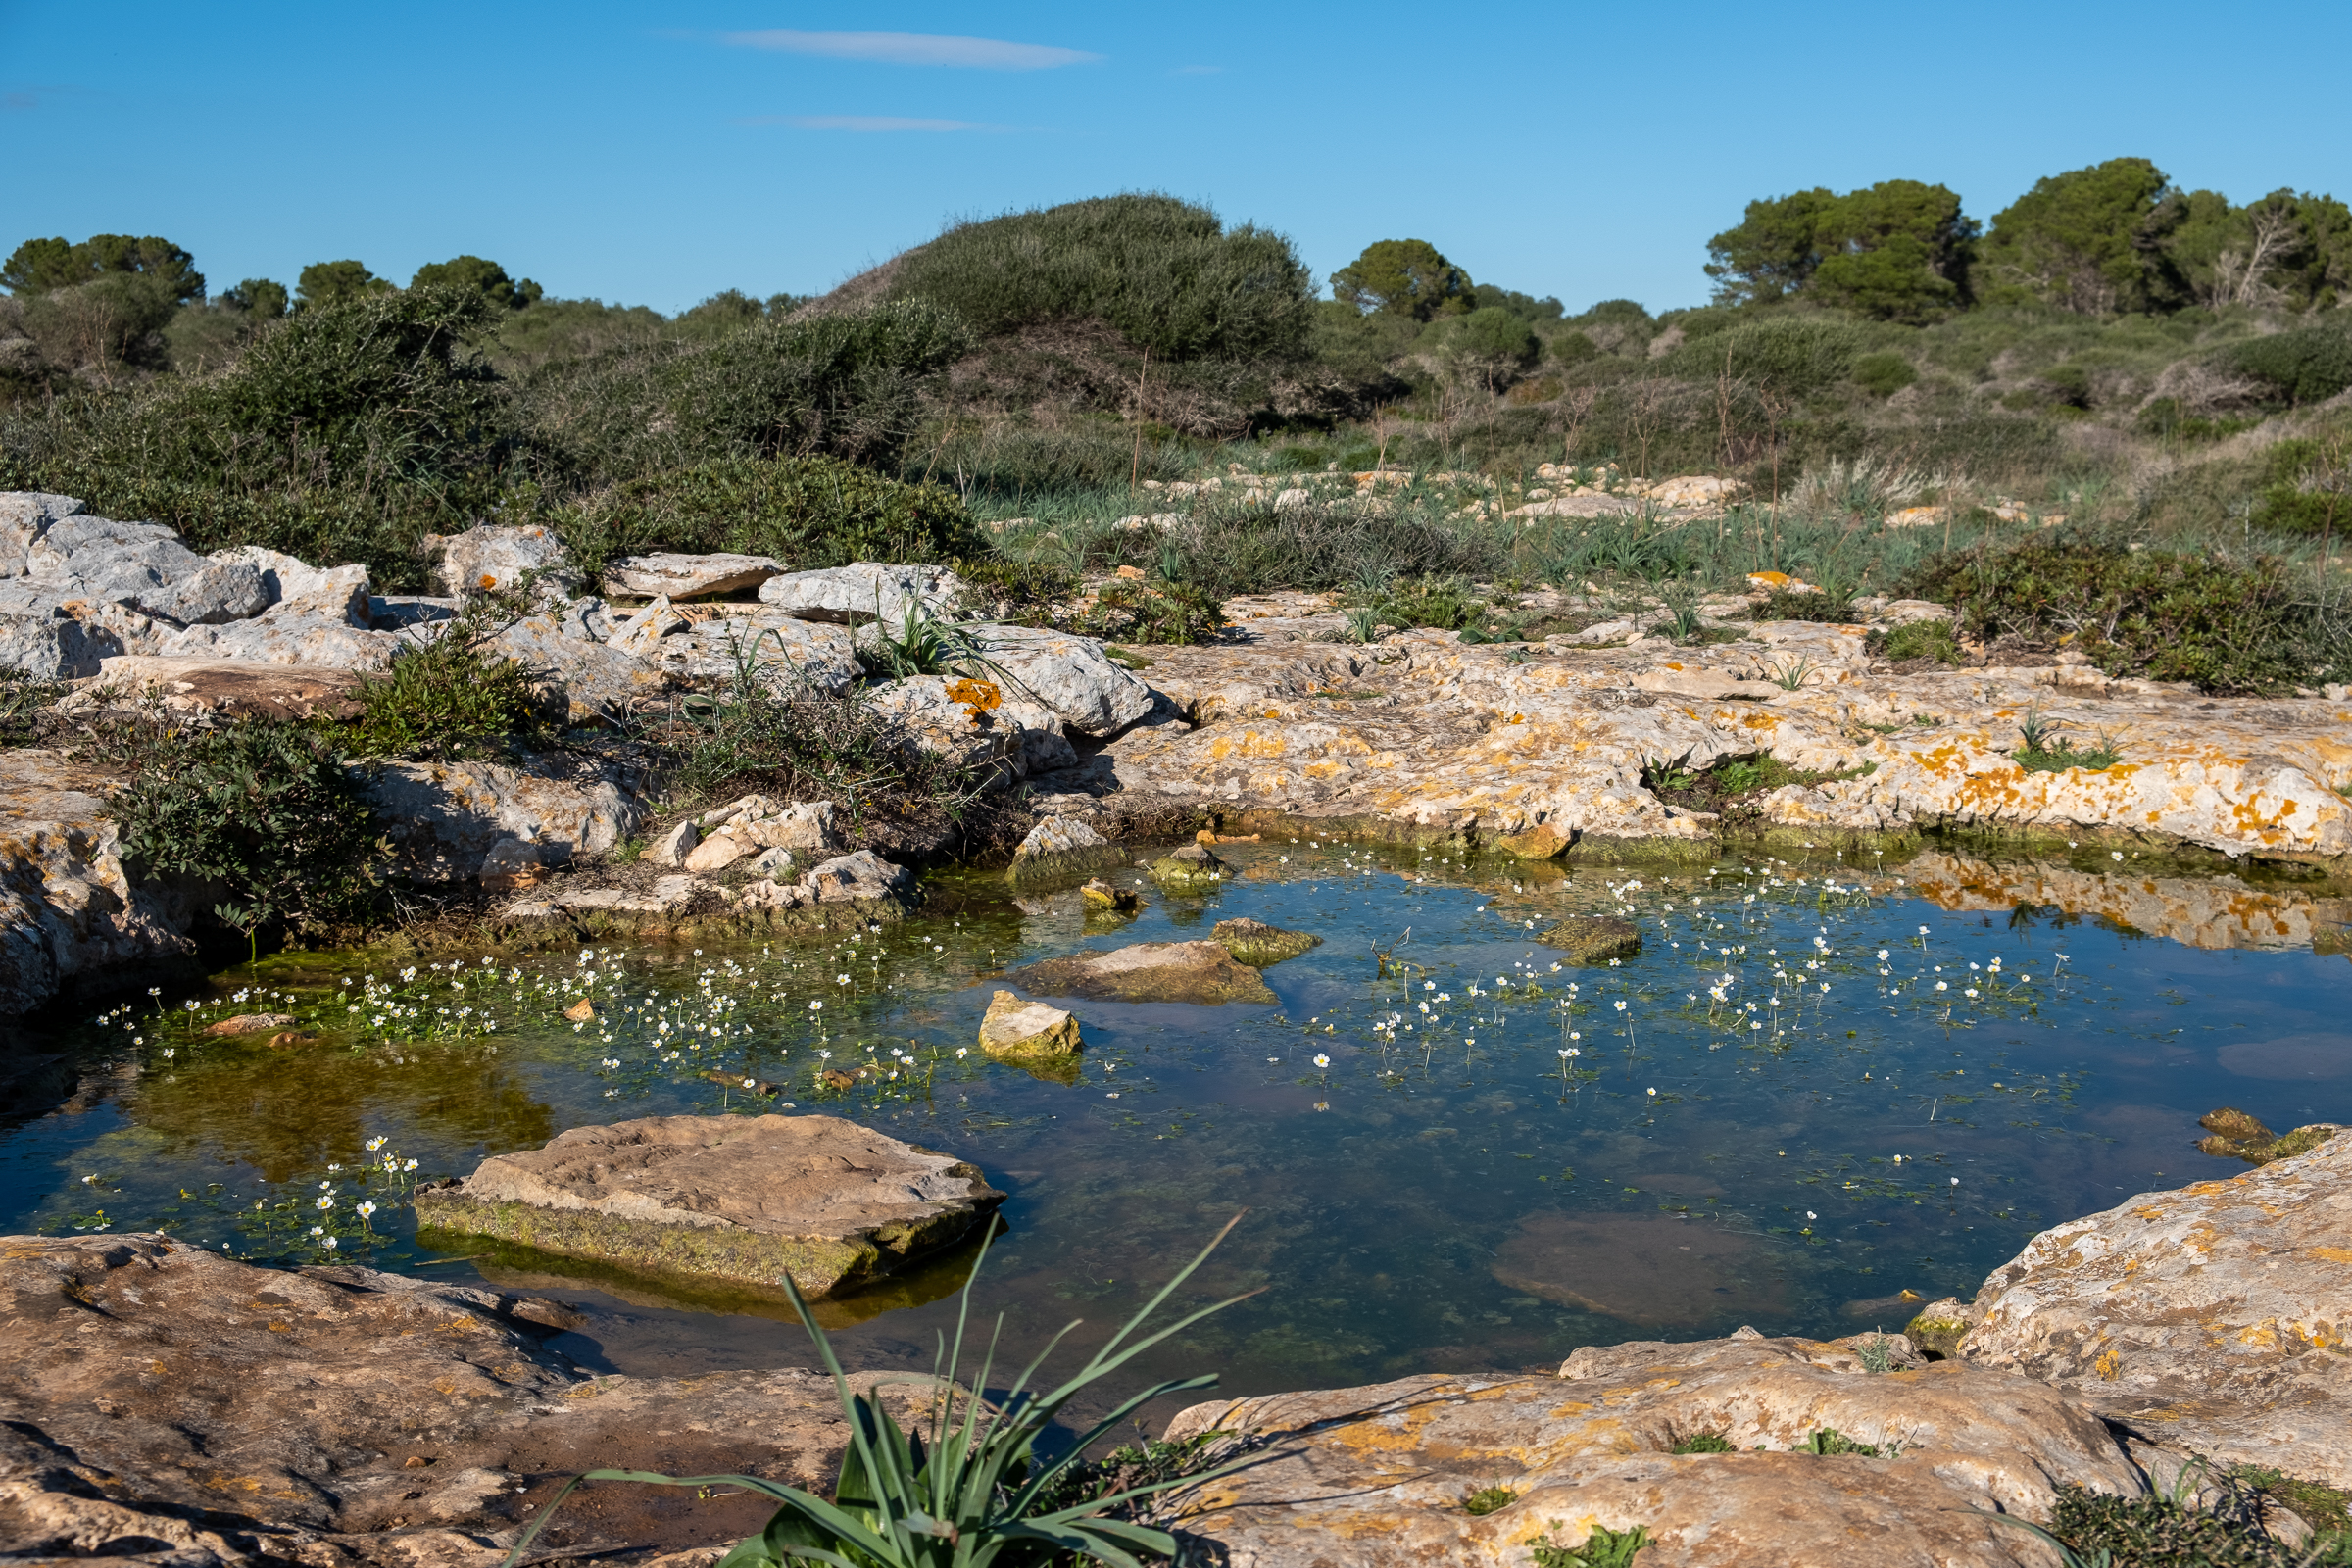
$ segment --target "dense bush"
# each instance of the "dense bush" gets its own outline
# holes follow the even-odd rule
[[[719,458],[821,454],[877,464],[891,463],[917,420],[919,384],[971,348],[970,331],[956,315],[926,300],[909,300],[808,320],[761,319],[706,340],[669,336],[582,363],[550,365],[524,381],[520,396],[531,438],[562,477],[597,484],[635,479]]]
[[[939,485],[901,482],[840,459],[812,456],[770,459],[736,456],[632,481],[555,514],[556,524],[585,570],[596,573],[610,558],[660,550],[693,553],[726,551],[774,557],[793,570],[831,566],[855,561],[937,563],[981,553],[986,545],[955,493]]]
[[[529,671],[513,659],[485,651],[485,642],[512,620],[513,609],[498,596],[486,595],[471,601],[466,613],[430,641],[414,644],[397,652],[383,670],[363,676],[354,693],[360,712],[330,730],[338,744],[354,757],[448,759],[499,753],[543,729],[543,705]]]
[[[2339,676],[2347,655],[2342,630],[2290,580],[2285,564],[2268,556],[2239,564],[2216,554],[2192,556],[2153,550],[2131,551],[2097,538],[2081,537],[1979,548],[1933,559],[1913,574],[1904,592],[1955,606],[1970,636],[1984,641],[2004,634],[2048,644],[2067,636],[2106,673],[2186,682],[2216,695],[2275,693]]]
[[[2331,324],[2295,329],[2253,339],[2237,347],[2230,358],[2234,369],[2261,382],[2272,398],[2294,407],[2327,401],[2352,386],[2352,327]]]
[[[1774,313],[1721,334],[1685,344],[1667,356],[1663,368],[1671,375],[1693,381],[1710,382],[1723,375],[1749,380],[1790,397],[1803,398],[1817,394],[1849,377],[1868,341],[1859,329],[1827,316]]]
[[[110,803],[109,811],[121,825],[123,858],[143,878],[178,880],[220,890],[214,916],[256,941],[265,930],[318,928],[352,916],[365,900],[374,828],[359,787],[326,737],[299,725],[246,721],[201,730],[126,726],[105,733],[94,744],[128,775]]]
[[[899,260],[887,286],[893,298],[926,297],[947,307],[984,334],[1000,334],[1034,322],[1077,318],[1101,319],[1157,360],[1295,358],[1304,351],[1312,297],[1310,276],[1286,238],[1247,223],[1227,231],[1211,211],[1163,196],[1127,193],[959,224]]]

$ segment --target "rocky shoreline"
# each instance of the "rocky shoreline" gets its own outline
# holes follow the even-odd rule
[[[2123,1497],[2230,1492],[2229,1466],[2251,1464],[2352,1489],[2352,1138],[2332,1137],[2234,1179],[2146,1195],[2040,1234],[1968,1302],[1935,1302],[1906,1335],[1630,1343],[1576,1350],[1554,1376],[1420,1376],[1363,1389],[1270,1395],[1196,1405],[1172,1419],[1169,1440],[1232,1433],[1254,1446],[1248,1465],[1176,1494],[1171,1517],[1213,1560],[1264,1568],[1329,1562],[1338,1542],[1357,1563],[1524,1565],[1534,1544],[1575,1545],[1596,1529],[1648,1532],[1644,1564],[1835,1563],[2038,1565],[2047,1548],[2003,1519],[2044,1521],[2062,1486]],[[11,1562],[101,1558],[195,1568],[230,1563],[490,1568],[568,1474],[595,1466],[828,1481],[847,1434],[827,1380],[801,1368],[650,1379],[590,1375],[545,1342],[580,1320],[560,1301],[340,1267],[262,1269],[152,1235],[0,1240],[0,1548]],[[759,1526],[749,1499],[684,1510],[651,1489],[607,1486],[573,1502],[542,1544],[548,1557],[612,1559],[710,1549]],[[2290,1546],[2312,1535],[2310,1523],[2273,1499],[2259,1524]]]
[[[1010,789],[1061,839],[1083,827],[1113,860],[1122,838],[1194,826],[1455,846],[1529,858],[1711,857],[1731,843],[1876,858],[1913,854],[1929,835],[2317,876],[2330,893],[2352,870],[2352,701],[2339,689],[2289,699],[2208,699],[2181,685],[2105,677],[2077,653],[1901,671],[1872,652],[1873,633],[1947,612],[1924,602],[1861,601],[1856,624],[1744,619],[1746,601],[1710,602],[1703,646],[1681,646],[1656,633],[1665,612],[1642,608],[1539,643],[1480,644],[1426,629],[1351,645],[1333,595],[1280,594],[1233,601],[1216,644],[1114,651],[1086,638],[1006,625],[990,629],[991,679],[865,678],[857,660],[856,606],[986,616],[993,607],[945,568],[871,564],[795,573],[758,558],[662,557],[619,563],[604,588],[656,595],[635,609],[578,590],[560,545],[545,530],[487,527],[437,542],[445,597],[373,595],[361,566],[318,568],[264,551],[189,552],[169,529],[87,516],[71,497],[0,494],[0,660],[68,688],[61,712],[146,702],[194,723],[331,711],[361,670],[450,624],[466,592],[536,583],[544,603],[492,641],[591,725],[729,677],[744,647],[781,651],[762,676],[863,692],[913,747]],[[747,906],[739,884],[674,858],[653,879],[609,858],[658,821],[660,781],[626,760],[584,753],[494,761],[370,764],[364,785],[404,879],[488,895],[589,867],[594,875],[510,902],[506,918],[651,930],[756,913],[773,925],[831,901],[802,873]],[[131,883],[105,804],[107,782],[57,749],[0,751],[0,1015],[105,989],[186,956],[194,926],[186,891]],[[1740,822],[1673,803],[1657,772],[1765,756],[1797,778],[1746,804]],[[2121,758],[2105,768],[2020,765],[2027,720],[2075,736],[2108,736]],[[885,914],[906,903],[900,870],[874,856],[833,879]],[[1544,591],[1552,611],[1593,612],[1602,598]]]

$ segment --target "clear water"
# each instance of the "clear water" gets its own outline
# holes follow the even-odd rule
[[[1248,1214],[1201,1278],[1204,1290],[1264,1292],[1162,1348],[1143,1372],[1218,1371],[1231,1392],[1366,1383],[1416,1371],[1553,1366],[1576,1346],[1640,1338],[1898,1328],[1924,1299],[1972,1289],[2037,1230],[2142,1191],[2236,1171],[2192,1150],[2199,1114],[2230,1102],[2280,1127],[2352,1113],[2352,964],[2309,950],[2206,950],[2046,906],[1952,913],[1885,876],[1749,858],[1694,870],[1539,867],[1313,842],[1229,847],[1230,880],[1205,900],[1159,896],[1133,922],[1088,927],[1073,892],[1024,896],[976,871],[933,880],[925,917],[905,926],[783,942],[414,961],[368,954],[296,955],[34,1033],[31,1052],[59,1057],[0,1117],[0,1232],[168,1229],[256,1258],[360,1260],[440,1279],[528,1285],[588,1306],[589,1324],[559,1342],[587,1367],[649,1374],[808,1361],[805,1334],[771,1305],[557,1272],[545,1258],[418,1245],[405,1191],[576,1125],[649,1114],[793,1106],[843,1115],[975,1161],[1010,1194],[978,1299],[1006,1313],[1006,1346],[1027,1351],[1074,1315],[1100,1333],[1239,1211]],[[1075,1083],[1046,1081],[969,1051],[1000,969],[1085,946],[1198,937],[1232,914],[1317,932],[1324,946],[1265,972],[1279,1006],[1075,1004],[1088,1043]],[[826,1309],[849,1363],[927,1362],[969,1253]],[[1630,913],[1644,928],[1643,952],[1616,967],[1561,967],[1536,937],[1564,912]],[[234,1011],[290,1011],[315,1041],[205,1040],[196,1027]],[[823,1089],[818,1071],[872,1063],[852,1090]],[[561,1012],[592,988],[603,1016],[574,1026]]]

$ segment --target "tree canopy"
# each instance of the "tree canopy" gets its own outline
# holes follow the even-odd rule
[[[1375,241],[1352,263],[1331,275],[1333,295],[1363,313],[1379,312],[1426,320],[1435,316],[1465,314],[1474,308],[1474,285],[1469,275],[1423,239]]]
[[[1897,178],[1840,195],[1820,187],[1748,204],[1743,223],[1711,239],[1706,273],[1717,281],[1717,301],[1732,304],[1769,303],[1800,295],[1877,318],[1912,321],[1928,319],[1969,302],[1969,265],[1978,225],[1962,214],[1959,196],[1943,186]]]
[[[476,292],[495,305],[508,310],[523,309],[543,296],[542,286],[527,278],[514,280],[499,263],[467,254],[443,262],[426,264],[417,269],[409,285],[411,289],[453,286]]]
[[[20,244],[0,268],[0,284],[19,296],[33,296],[114,275],[132,275],[151,280],[173,304],[184,304],[204,298],[206,284],[189,252],[159,236],[98,234],[76,244],[60,237],[29,239]]]
[[[309,309],[392,291],[394,287],[389,281],[378,277],[358,260],[340,260],[310,264],[298,275],[296,297],[297,309]]]
[[[2034,300],[2081,315],[2160,311],[2185,302],[2185,289],[2166,244],[2189,215],[2188,206],[2154,163],[2142,158],[2120,158],[2041,179],[1995,218],[1983,249],[1989,287],[1995,297]]]

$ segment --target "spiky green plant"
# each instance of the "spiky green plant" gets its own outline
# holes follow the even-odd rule
[[[733,1486],[777,1501],[778,1509],[762,1532],[736,1544],[717,1568],[768,1568],[796,1561],[823,1562],[837,1568],[986,1568],[1008,1550],[1078,1552],[1119,1568],[1142,1568],[1137,1552],[1174,1556],[1177,1543],[1166,1531],[1105,1515],[1114,1507],[1229,1471],[1239,1460],[1057,1508],[1047,1501],[1055,1483],[1093,1444],[1150,1401],[1166,1395],[1214,1387],[1214,1373],[1162,1382],[1119,1401],[1058,1460],[1040,1463],[1035,1446],[1071,1399],[1131,1359],[1254,1291],[1195,1310],[1148,1337],[1135,1338],[1142,1326],[1240,1222],[1238,1215],[1067,1380],[1042,1395],[1030,1387],[1045,1359],[1078,1322],[1059,1331],[993,1406],[976,1392],[990,1388],[1002,1314],[977,1376],[966,1383],[961,1376],[971,1293],[987,1251],[985,1241],[962,1294],[952,1343],[943,1338],[931,1378],[882,1378],[863,1394],[854,1394],[827,1338],[789,1276],[784,1287],[834,1381],[851,1435],[831,1497],[745,1474],[680,1478],[639,1471],[592,1470],[569,1481],[519,1539],[504,1563],[513,1568],[569,1492],[586,1481],[622,1481],[672,1487]],[[907,1433],[882,1406],[880,1390],[897,1383],[921,1383],[935,1392],[928,1432]]]

